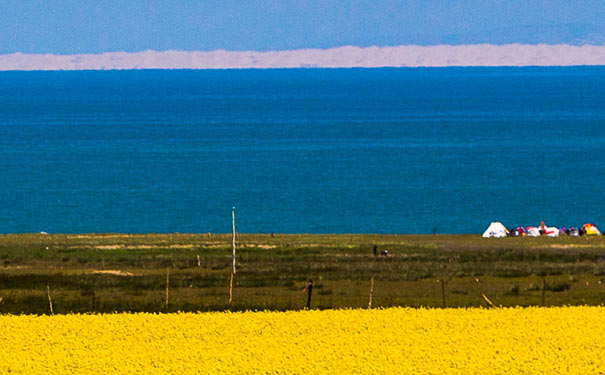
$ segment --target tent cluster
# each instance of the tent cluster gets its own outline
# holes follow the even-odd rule
[[[537,227],[530,226],[526,227],[518,227],[509,230],[501,222],[492,222],[481,236],[486,238],[491,237],[522,236],[536,237],[540,236],[557,237],[562,234],[565,234],[571,236],[596,235],[601,235],[601,233],[594,223],[584,223],[580,228],[572,227],[568,228],[564,227],[547,227],[542,220],[542,223]]]

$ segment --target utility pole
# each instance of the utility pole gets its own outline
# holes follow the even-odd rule
[[[228,304],[231,305],[233,297],[233,283],[234,275],[236,272],[236,245],[235,247],[236,242],[235,237],[236,233],[235,228],[235,207],[232,207],[232,269],[230,275],[229,295]]]
[[[231,209],[231,223],[233,228],[233,232],[231,234],[231,250],[233,250],[232,261],[233,259],[233,268],[231,268],[231,276],[229,279],[229,299],[227,303],[228,303],[230,306],[233,301],[233,275],[235,275],[235,207],[234,205]]]
[[[236,239],[235,218],[235,207],[236,206],[232,207],[232,271],[234,275],[236,272]]]

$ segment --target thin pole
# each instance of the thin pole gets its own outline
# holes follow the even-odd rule
[[[232,273],[235,274],[236,272],[236,239],[235,218],[235,207],[232,207]]]
[[[368,308],[371,309],[372,307],[372,301],[374,286],[374,278],[372,275],[371,280],[370,290],[369,301]]]
[[[47,292],[49,303],[50,311],[51,315],[54,315],[52,301],[50,293],[50,289],[48,284],[47,286]]]
[[[445,289],[445,281],[443,280],[441,280],[442,299],[443,307],[444,309],[446,306]]]
[[[307,285],[307,289],[308,295],[306,308],[309,309],[310,309],[311,305],[311,301],[313,285],[313,280],[309,280],[308,284]]]
[[[232,304],[233,288],[233,282],[234,274],[232,270],[230,277],[229,294],[228,304],[230,305]]]
[[[482,293],[483,294],[481,294],[484,300],[488,303],[490,307],[495,307],[495,306],[492,302],[486,295]]]

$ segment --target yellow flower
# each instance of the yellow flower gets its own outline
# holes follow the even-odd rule
[[[167,373],[190,374],[196,373],[223,374],[239,373],[348,374],[497,374],[508,373],[531,374],[596,374],[605,372],[605,323],[605,307],[556,307],[546,308],[465,309],[423,309],[395,308],[371,310],[349,310],[228,313],[130,314],[30,316],[0,316],[0,373],[117,373],[140,374]]]

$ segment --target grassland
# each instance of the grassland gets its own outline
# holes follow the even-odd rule
[[[443,307],[442,280],[445,291],[445,302],[448,307],[487,306],[483,294],[496,305],[508,306],[557,305],[599,305],[605,302],[605,237],[516,238],[484,239],[476,235],[436,235],[414,236],[378,235],[266,235],[242,234],[237,237],[237,272],[235,276],[232,305],[227,304],[231,266],[231,236],[211,234],[158,234],[142,235],[108,234],[65,235],[22,234],[0,236],[0,313],[49,314],[48,289],[52,299],[54,313],[146,311],[280,310],[299,309],[305,306],[306,298],[301,292],[309,279],[314,280],[312,306],[319,309],[368,307],[370,279],[375,278],[372,307],[403,306]],[[166,307],[166,274],[169,269],[169,303]],[[388,256],[380,256],[381,250],[388,250]],[[374,255],[374,245],[379,255]]]

